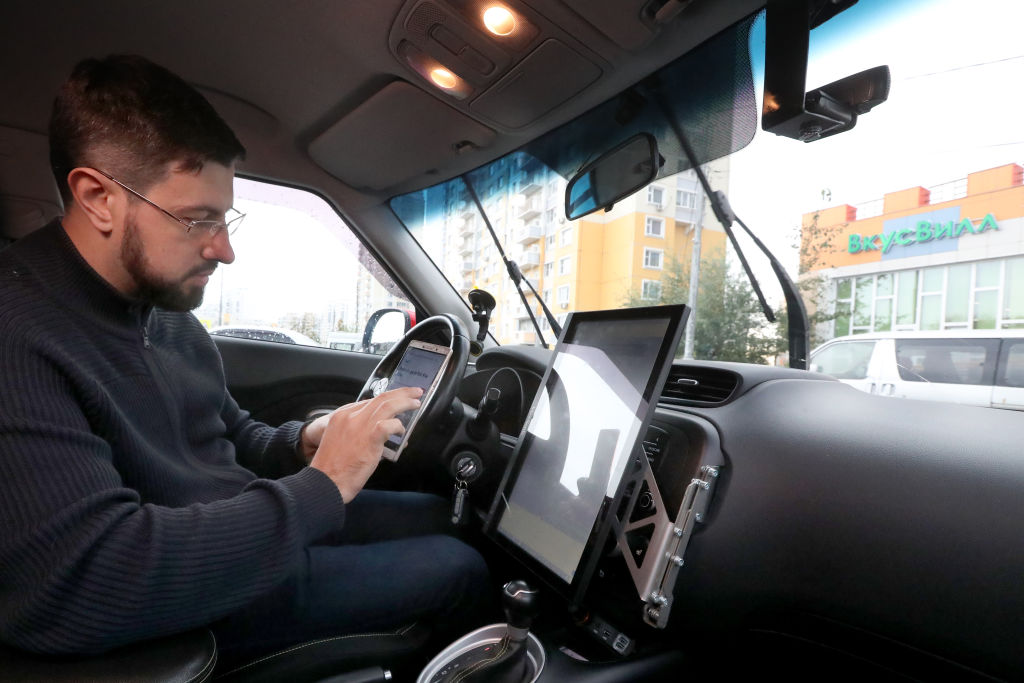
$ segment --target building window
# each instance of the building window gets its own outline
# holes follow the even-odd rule
[[[694,209],[696,206],[696,194],[693,192],[685,190],[677,190],[676,195],[676,204],[678,208],[687,209]]]
[[[887,273],[876,276],[875,290],[873,331],[891,331],[892,323],[894,296],[894,277],[892,273]]]
[[[1019,257],[970,263],[957,263],[920,269],[836,279],[834,294],[834,336],[866,332],[927,330],[1006,329],[1024,328],[1024,257]]]
[[[973,293],[973,329],[996,329],[998,320],[998,303],[1002,264],[999,260],[975,263],[975,279]]]
[[[565,257],[559,260],[559,275],[565,275],[571,272],[571,257]]]
[[[569,304],[570,292],[570,288],[567,284],[559,287],[557,291],[557,300],[559,305],[566,306]]]
[[[941,267],[925,269],[921,271],[919,307],[920,311],[919,330],[940,330],[942,323],[942,302],[945,280],[945,269]]]
[[[548,208],[545,213],[545,221],[548,226],[554,223],[556,219],[555,212],[555,208]]]
[[[641,285],[641,298],[645,300],[656,300],[660,299],[661,293],[661,282],[657,280],[651,280],[643,279]]]
[[[546,261],[543,266],[543,275],[546,277],[551,275],[553,271],[553,261]]]
[[[572,227],[570,226],[562,230],[560,234],[560,246],[566,246],[571,244],[572,238]]]
[[[647,191],[647,199],[648,203],[655,205],[659,207],[663,206],[664,200],[664,190],[662,187],[655,185],[649,185]]]
[[[1004,295],[1003,308],[1003,328],[1019,328],[1024,327],[1024,255],[1008,259],[1005,263],[1003,291]]]
[[[546,236],[546,246],[549,247],[553,247],[555,244],[555,236],[554,234],[550,234]]]
[[[918,290],[918,278],[917,271],[904,271],[897,273],[896,322],[896,329],[913,330],[916,325]]]
[[[855,277],[854,284],[854,299],[852,329],[852,334],[871,332],[872,326],[874,276]]]
[[[664,219],[659,217],[654,217],[648,216],[645,220],[645,236],[658,237],[664,237]]]
[[[551,299],[551,290],[552,289],[548,288],[543,290],[542,296],[544,303],[550,303]]]
[[[849,277],[835,281],[836,290],[835,299],[834,337],[849,335],[851,331],[850,327],[852,307],[852,281]]]
[[[656,269],[660,270],[662,268],[663,250],[650,248],[644,248],[643,267],[649,269]]]

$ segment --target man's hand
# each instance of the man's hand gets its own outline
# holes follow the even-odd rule
[[[379,463],[385,442],[391,434],[400,435],[406,431],[395,415],[419,407],[422,388],[408,387],[385,392],[374,398],[343,406],[329,415],[317,419],[304,429],[302,440],[304,454],[315,448],[310,465],[328,475],[338,488],[345,503],[350,502],[362,488]]]

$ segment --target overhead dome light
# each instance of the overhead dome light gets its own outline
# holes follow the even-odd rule
[[[433,83],[442,89],[449,90],[458,86],[459,80],[452,72],[445,68],[441,67],[435,67],[430,71],[429,76]]]
[[[516,17],[510,10],[503,6],[499,5],[494,5],[485,10],[483,14],[483,22],[487,29],[496,35],[501,36],[509,36],[516,28]]]
[[[408,65],[412,69],[427,82],[443,91],[446,95],[459,99],[464,99],[473,93],[473,87],[454,70],[447,67],[436,59],[425,53],[409,42],[402,40],[397,47],[397,53]]]

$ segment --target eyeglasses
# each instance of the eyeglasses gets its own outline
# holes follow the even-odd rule
[[[223,221],[213,220],[191,220],[182,218],[161,207],[142,194],[102,170],[93,168],[99,173],[124,189],[158,210],[185,227],[187,235],[191,233],[194,228],[200,235],[204,229],[213,237],[223,230],[226,230],[228,235],[232,235],[236,232],[246,215],[230,208]]]

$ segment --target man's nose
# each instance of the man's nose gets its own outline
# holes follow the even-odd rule
[[[235,259],[235,255],[232,247],[230,243],[230,237],[227,230],[222,229],[207,240],[202,253],[203,258],[210,260],[215,260],[221,263],[228,264],[232,263]]]

